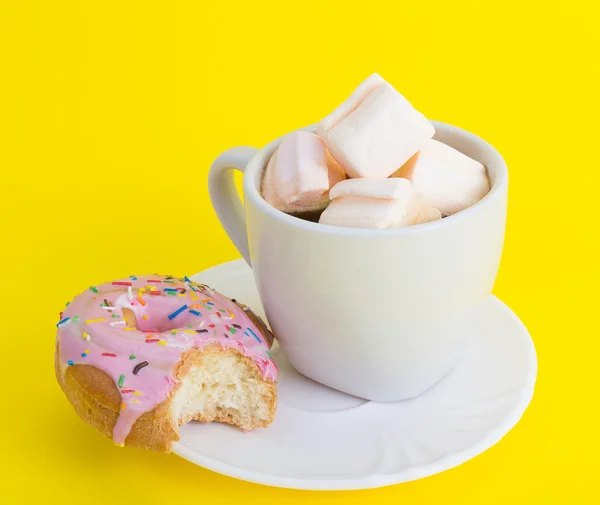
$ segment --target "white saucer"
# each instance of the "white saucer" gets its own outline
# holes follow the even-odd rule
[[[396,403],[376,403],[349,396],[307,379],[292,369],[281,349],[275,346],[272,352],[280,370],[278,390],[279,404],[276,419],[271,427],[247,433],[226,425],[190,423],[181,429],[181,441],[174,445],[174,453],[196,464],[226,475],[261,484],[289,488],[319,490],[343,490],[379,487],[418,479],[450,469],[478,455],[499,441],[519,420],[532,398],[537,370],[536,352],[527,330],[507,306],[493,296],[485,303],[469,331],[474,335],[461,363],[434,387],[415,399]],[[250,269],[241,259],[212,268],[194,276],[194,280],[206,283],[227,295],[241,300],[263,317],[261,306]]]

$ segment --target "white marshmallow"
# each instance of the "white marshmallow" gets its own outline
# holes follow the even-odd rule
[[[320,121],[317,127],[317,133],[321,136],[339,123],[345,117],[355,110],[362,101],[377,87],[387,82],[379,75],[375,73],[370,76],[358,86],[346,100],[341,104],[329,115]]]
[[[415,189],[421,193],[430,203],[444,214],[453,214],[474,204],[483,198],[490,191],[490,185],[486,170],[483,165],[449,146],[435,140],[431,140],[421,150],[396,172],[391,176],[404,178],[411,181]]]
[[[345,179],[346,175],[327,150],[322,140],[315,134],[305,131],[296,131],[285,137],[267,165],[261,185],[261,191],[264,199],[270,204],[283,212],[292,213],[304,212],[321,210],[329,204],[329,190],[336,184]]]
[[[423,196],[416,192],[409,181],[405,179],[354,179],[340,182],[331,190],[330,195],[332,202],[322,214],[318,223],[339,226],[361,228],[390,228],[401,227],[433,221],[442,218],[440,212],[427,203]]]
[[[410,183],[407,184],[408,181],[401,179],[349,179],[336,184],[329,193],[330,200],[333,200],[339,197],[348,196],[361,196],[382,199],[400,199],[408,197],[412,189]]]
[[[316,131],[323,139],[334,157],[350,177],[386,178],[407,161],[434,135],[435,131],[431,123],[388,83],[377,74],[373,74],[366,80],[332,113],[320,122]]]

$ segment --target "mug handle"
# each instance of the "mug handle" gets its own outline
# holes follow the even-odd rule
[[[208,176],[208,187],[210,199],[218,218],[225,231],[246,262],[251,266],[246,226],[244,207],[234,182],[234,169],[243,173],[249,161],[258,149],[247,146],[240,146],[229,149],[218,156],[212,164]]]

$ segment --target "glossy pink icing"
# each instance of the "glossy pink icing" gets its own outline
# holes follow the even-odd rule
[[[252,359],[267,380],[276,380],[277,369],[262,334],[240,307],[229,299],[203,285],[183,279],[168,276],[150,275],[130,278],[115,282],[130,283],[132,287],[108,283],[92,287],[76,297],[61,314],[57,335],[62,370],[71,365],[85,364],[94,366],[111,376],[120,389],[122,401],[120,413],[113,431],[113,441],[122,445],[138,417],[166,399],[177,381],[174,376],[174,368],[185,351],[215,343],[223,347],[233,348]],[[124,318],[123,308],[130,309],[136,316],[137,328],[129,330]],[[149,364],[133,374],[134,366],[145,361]],[[152,296],[150,286],[161,293]],[[166,290],[177,290],[177,294],[169,294]],[[177,315],[173,314],[186,305]]]

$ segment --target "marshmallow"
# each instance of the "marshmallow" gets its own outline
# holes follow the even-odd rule
[[[329,190],[336,184],[345,179],[346,175],[327,150],[322,140],[315,134],[305,131],[296,131],[285,137],[270,160],[265,171],[261,185],[261,191],[264,199],[275,208],[288,213],[295,213],[323,210],[329,203]]]
[[[334,157],[350,177],[386,178],[401,166],[433,137],[435,131],[431,123],[388,83],[376,73],[367,79],[334,111],[320,122],[316,131],[323,139]]]
[[[403,181],[396,181],[391,183],[384,179],[349,179],[337,184],[330,190],[329,194],[330,200],[345,196],[361,196],[382,199],[401,199],[406,197],[411,191],[410,185]]]
[[[441,218],[441,213],[427,202],[424,197],[415,191],[408,179],[352,179],[340,182],[330,191],[331,203],[322,214],[319,223],[339,226],[361,228],[388,228],[403,227],[433,221]]]
[[[391,176],[405,178],[412,182],[414,188],[422,194],[430,203],[444,214],[453,214],[474,204],[484,197],[491,190],[485,166],[447,145],[432,139],[421,150],[396,172]]]

